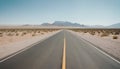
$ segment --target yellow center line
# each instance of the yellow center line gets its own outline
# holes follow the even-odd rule
[[[66,69],[66,40],[64,36],[64,43],[63,54],[62,67],[62,69]]]

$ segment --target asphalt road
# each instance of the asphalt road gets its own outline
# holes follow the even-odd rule
[[[21,53],[10,58],[0,63],[0,69],[62,69],[63,57],[63,52],[64,46],[66,47],[65,51],[66,51],[65,57],[66,61],[65,66],[67,67],[64,69],[120,69],[120,64],[119,64],[97,50],[93,47],[89,45],[89,43],[84,41],[84,40],[79,37],[74,35],[67,31],[61,31],[55,35],[39,43],[27,50],[22,52]],[[65,38],[65,42],[64,40]]]

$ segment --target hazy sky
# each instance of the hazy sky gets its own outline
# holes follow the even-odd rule
[[[48,22],[50,23],[56,21],[65,21],[76,22],[81,24],[90,25],[98,25],[96,24],[103,25],[109,25],[120,22],[120,0],[0,0],[0,24],[5,24],[9,25],[14,24],[38,24],[38,25],[44,22]]]

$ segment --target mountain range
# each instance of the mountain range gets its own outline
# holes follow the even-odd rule
[[[76,23],[74,23],[66,21],[55,21],[55,22],[51,24],[49,23],[44,23],[40,25],[45,26],[65,26],[78,27],[85,27],[87,26],[82,24]]]
[[[52,23],[42,23],[41,26],[63,26],[76,27],[90,27],[93,28],[91,27],[98,28],[120,28],[120,23],[113,24],[109,26],[96,25],[90,26],[77,23],[74,23],[66,21],[56,21],[51,24]]]
[[[120,23],[115,23],[117,24],[113,24],[107,27],[114,28],[120,28]]]

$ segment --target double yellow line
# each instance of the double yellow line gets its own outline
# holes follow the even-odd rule
[[[62,65],[62,69],[66,69],[66,43],[65,34],[64,36],[64,43],[63,54]]]

